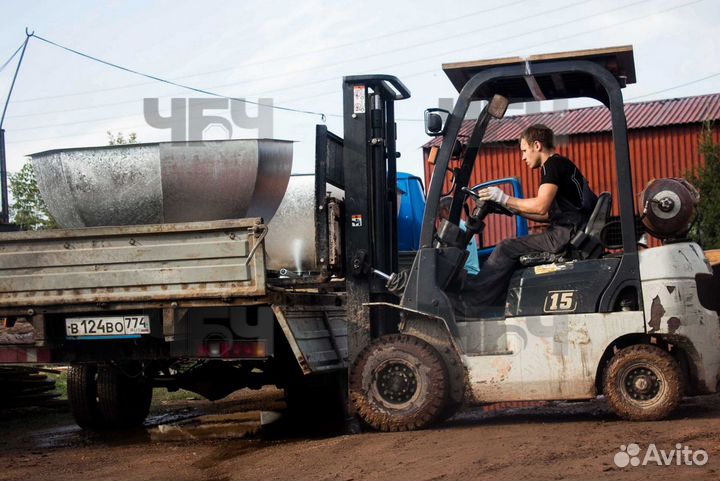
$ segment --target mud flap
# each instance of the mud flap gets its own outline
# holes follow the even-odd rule
[[[273,305],[272,307],[279,324],[304,375],[328,372],[347,369],[348,357],[346,311],[344,307],[331,304],[320,304],[316,299],[306,304],[280,305]]]

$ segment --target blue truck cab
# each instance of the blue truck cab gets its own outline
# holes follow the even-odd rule
[[[403,252],[413,252],[418,250],[423,217],[425,206],[425,194],[422,179],[409,173],[397,172],[398,198],[398,251]],[[513,197],[524,198],[521,182],[517,177],[511,177],[484,182],[471,188],[476,191],[486,187],[509,185]],[[517,237],[526,236],[528,232],[528,223],[526,219],[520,216],[515,216]],[[478,255],[481,262],[488,257],[493,250],[494,246],[485,247],[481,246],[478,250]]]

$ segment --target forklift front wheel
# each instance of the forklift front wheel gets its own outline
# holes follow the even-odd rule
[[[634,421],[649,421],[663,419],[673,412],[680,402],[683,392],[683,378],[679,365],[672,356],[661,348],[651,345],[633,345],[620,350],[611,358],[604,375],[604,394],[611,408],[622,418]]]
[[[446,370],[441,357],[434,348],[424,341],[413,336],[394,334],[382,337],[372,343],[360,353],[353,367],[350,382],[350,396],[353,404],[361,419],[375,429],[386,431],[402,431],[423,428],[439,420],[444,410],[448,397],[448,383]]]

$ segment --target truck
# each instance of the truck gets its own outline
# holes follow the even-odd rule
[[[647,188],[636,210],[621,89],[636,81],[632,46],[450,64],[442,67],[460,95],[453,111],[426,111],[426,133],[445,136],[435,161],[414,250],[400,250],[400,238],[407,240],[407,230],[399,230],[398,197],[395,103],[411,96],[402,81],[390,75],[347,76],[343,80],[343,138],[321,125],[316,130],[316,167],[311,210],[303,207],[294,216],[311,227],[312,269],[271,269],[267,247],[274,228],[260,217],[0,234],[0,317],[33,325],[35,336],[32,345],[0,347],[0,362],[70,363],[68,394],[75,420],[86,429],[139,425],[147,414],[152,387],[185,388],[215,400],[239,388],[273,384],[287,389],[289,405],[316,406],[327,401],[346,408],[349,419],[382,431],[421,429],[451,417],[462,405],[517,401],[605,399],[620,417],[630,420],[656,420],[670,415],[684,395],[716,392],[720,381],[720,328],[717,279],[700,247],[686,238],[698,193],[678,179],[664,179]],[[618,177],[621,244],[610,249],[602,240],[613,200],[609,193],[601,194],[587,226],[576,233],[564,254],[535,253],[520,260],[501,308],[470,309],[463,305],[466,247],[472,236],[480,236],[490,216],[514,214],[494,203],[480,201],[468,181],[490,119],[503,117],[509,103],[579,97],[595,98],[610,109]],[[460,127],[472,102],[484,104],[470,139],[458,138]],[[660,247],[646,248],[638,244],[638,223],[664,242]],[[446,194],[453,198],[449,220],[437,220],[438,201]],[[275,232],[299,253],[307,244],[292,242],[284,220]],[[187,204],[187,209],[202,209],[204,196],[215,198],[206,188]],[[450,169],[451,158],[459,159],[459,167]],[[453,187],[443,192],[448,175]],[[459,228],[463,214],[468,228]],[[192,181],[183,188],[198,189]]]

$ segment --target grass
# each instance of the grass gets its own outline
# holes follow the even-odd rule
[[[186,390],[181,389],[177,391],[171,392],[164,388],[153,388],[153,396],[152,405],[155,406],[161,405],[173,401],[178,401],[197,400],[202,399],[202,396]]]
[[[48,379],[55,381],[55,391],[61,394],[59,399],[67,401],[67,370],[63,368],[59,374],[47,373]]]
[[[157,406],[174,401],[178,401],[197,400],[202,399],[202,396],[186,390],[181,389],[173,392],[168,391],[166,388],[154,388],[152,405]],[[47,373],[48,379],[55,380],[55,391],[61,394],[60,399],[67,400],[67,369],[63,367],[58,368],[54,366],[51,368],[60,370],[59,374]]]

